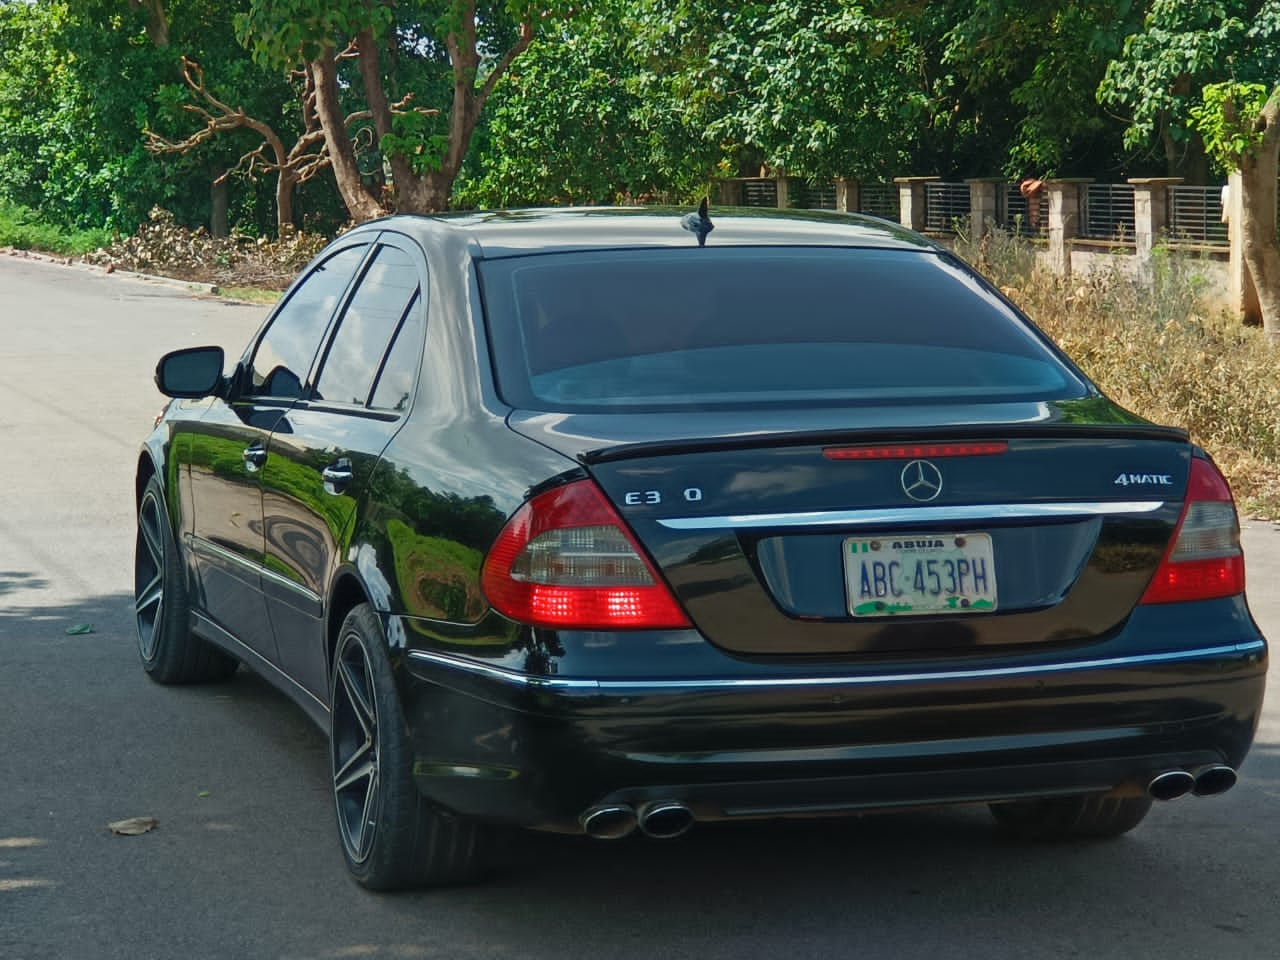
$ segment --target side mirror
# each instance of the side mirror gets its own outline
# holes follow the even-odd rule
[[[215,346],[183,349],[169,353],[162,357],[156,367],[155,382],[159,390],[168,397],[197,399],[215,395],[222,384],[222,372],[225,360],[223,348]]]

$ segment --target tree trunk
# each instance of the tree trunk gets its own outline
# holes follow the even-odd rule
[[[211,183],[211,194],[210,235],[215,238],[222,239],[229,236],[228,210],[229,206],[229,191],[227,181],[223,176],[216,176]]]
[[[169,46],[169,24],[162,0],[130,0],[130,6],[134,9],[145,7],[148,17],[146,32],[153,45],[158,48],[163,48]]]
[[[280,169],[277,176],[276,193],[278,238],[283,241],[295,228],[293,213],[293,200],[297,177],[290,169]]]
[[[332,167],[340,193],[352,219],[361,222],[380,216],[385,212],[379,202],[363,185],[356,160],[354,145],[346,128],[345,117],[340,106],[336,66],[332,48],[328,48],[321,56],[307,65],[314,83],[316,113],[323,129]]]
[[[1241,162],[1243,255],[1258,296],[1264,330],[1271,341],[1280,343],[1280,245],[1277,241],[1277,174],[1280,169],[1280,86],[1272,92],[1256,123],[1263,134],[1262,142],[1255,152],[1244,157]]]

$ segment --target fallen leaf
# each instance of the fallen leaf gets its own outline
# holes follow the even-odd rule
[[[107,824],[113,834],[120,836],[136,836],[149,832],[158,826],[158,819],[154,817],[134,817]]]
[[[86,635],[94,632],[94,628],[92,624],[81,624],[66,628],[66,635]]]

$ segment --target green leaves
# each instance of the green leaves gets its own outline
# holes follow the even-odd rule
[[[1255,123],[1271,91],[1269,87],[1256,83],[1227,82],[1207,85],[1202,89],[1203,102],[1189,110],[1191,122],[1203,137],[1206,149],[1213,160],[1226,173],[1239,167],[1242,159],[1255,153],[1262,143],[1262,132],[1255,130]]]

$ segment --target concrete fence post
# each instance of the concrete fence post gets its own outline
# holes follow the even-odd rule
[[[992,225],[998,224],[998,189],[1005,182],[999,178],[973,178],[965,181],[969,189],[971,228],[974,238],[981,238]]]
[[[836,210],[842,212],[857,212],[860,208],[859,180],[851,178],[836,178],[835,183],[835,202]]]
[[[789,178],[784,172],[779,172],[775,175],[776,191],[776,205],[778,209],[786,209],[790,206],[789,189]]]
[[[1223,210],[1228,223],[1229,254],[1228,267],[1229,309],[1246,323],[1260,325],[1262,320],[1258,295],[1244,259],[1243,210],[1243,191],[1241,174],[1234,172],[1229,176]]]
[[[940,177],[930,176],[928,177],[903,177],[893,179],[899,190],[900,224],[914,231],[923,231],[926,226],[926,184],[939,181]]]
[[[1072,240],[1080,234],[1081,222],[1082,198],[1091,179],[1058,179],[1045,182],[1048,193],[1048,261],[1051,269],[1063,276],[1070,276],[1072,271]]]
[[[1153,248],[1167,232],[1169,221],[1169,205],[1172,186],[1182,183],[1182,178],[1131,178],[1127,181],[1134,189],[1135,243],[1138,263],[1145,269],[1149,266]]]

